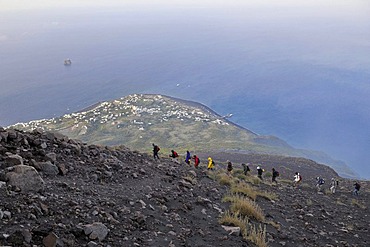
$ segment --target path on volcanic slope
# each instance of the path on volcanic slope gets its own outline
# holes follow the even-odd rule
[[[279,199],[273,203],[269,202],[262,198],[257,198],[257,201],[263,209],[266,215],[266,221],[271,220],[281,225],[281,229],[279,232],[269,224],[267,230],[267,235],[270,240],[269,246],[365,246],[370,244],[369,228],[370,216],[369,208],[370,202],[369,197],[369,193],[364,191],[360,196],[356,197],[352,195],[348,188],[352,188],[351,181],[345,181],[335,194],[328,193],[329,184],[323,189],[323,193],[318,193],[315,187],[308,187],[306,184],[298,189],[283,183],[277,185],[265,184],[260,184],[261,190],[272,191],[278,195]]]

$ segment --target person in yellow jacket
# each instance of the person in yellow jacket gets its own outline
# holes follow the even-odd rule
[[[209,170],[213,170],[214,166],[214,162],[211,157],[208,157],[208,165],[207,169]]]

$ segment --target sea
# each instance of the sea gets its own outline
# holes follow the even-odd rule
[[[345,1],[272,1],[238,1],[230,5],[223,1],[189,1],[193,4],[176,4],[164,1],[160,4],[134,4],[87,6],[62,6],[46,8],[0,9],[0,125],[4,126],[37,119],[50,118],[80,110],[98,102],[122,97],[135,93],[162,94],[203,103],[221,115],[234,114],[230,120],[261,135],[274,135],[286,141],[294,147],[324,151],[335,159],[344,161],[362,178],[370,178],[370,2],[361,0]],[[64,66],[64,59],[71,59],[72,65]]]

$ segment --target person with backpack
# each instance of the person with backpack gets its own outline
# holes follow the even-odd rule
[[[276,168],[272,168],[272,184],[273,182],[277,183],[276,179],[279,175],[279,172],[274,169]]]
[[[190,165],[191,155],[189,151],[187,149],[186,153],[185,162],[186,163],[189,165]]]
[[[295,187],[299,187],[297,186],[301,183],[302,179],[302,175],[301,177],[300,173],[296,172],[294,176],[293,185]]]
[[[249,166],[243,163],[242,165],[244,173],[244,175],[247,175],[248,171],[250,171],[250,170]]]
[[[333,178],[332,177],[331,182],[330,186],[331,184],[330,190],[333,195],[336,191],[336,189],[339,184],[338,180],[337,180]]]
[[[214,168],[215,163],[214,162],[211,157],[208,157],[208,164],[207,169],[209,170],[213,170]]]
[[[355,182],[354,187],[353,195],[359,196],[357,195],[359,195],[359,191],[361,187],[361,185],[357,182]]]
[[[227,163],[227,173],[230,174],[231,174],[231,173],[233,169],[232,163],[228,160]]]
[[[168,156],[175,159],[178,157],[178,153],[176,151],[172,150],[171,149],[171,154]]]
[[[200,163],[200,160],[197,155],[193,155],[194,165],[195,168],[199,168],[198,167]]]
[[[153,142],[152,147],[153,145],[153,156],[155,160],[157,157],[158,161],[160,159],[158,155],[159,150],[160,152],[160,148],[157,144],[156,146]]]
[[[264,171],[264,169],[263,169],[259,166],[257,166],[257,170],[258,178],[261,178],[259,179],[263,180],[262,175]]]
[[[321,192],[322,186],[325,182],[325,180],[323,178],[319,177],[317,177],[316,180],[316,185],[318,192]]]

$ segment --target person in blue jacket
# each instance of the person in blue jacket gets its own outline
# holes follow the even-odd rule
[[[189,151],[187,150],[185,161],[186,163],[190,165],[190,163],[191,155]]]

